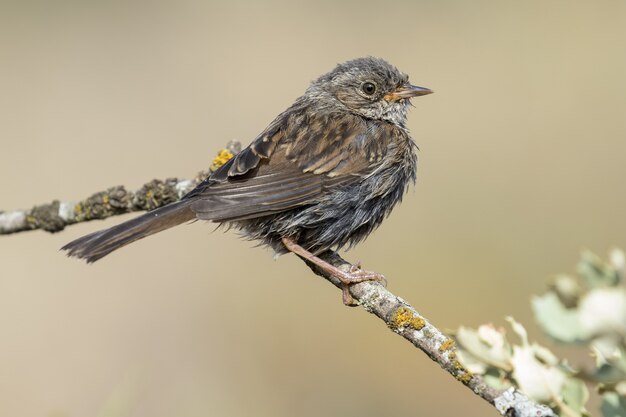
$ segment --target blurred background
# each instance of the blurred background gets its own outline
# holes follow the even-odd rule
[[[626,247],[626,4],[622,1],[482,1],[219,2],[192,1],[110,2],[84,1],[27,2],[3,0],[0,4],[0,209],[13,210],[59,199],[71,202],[118,183],[133,189],[154,178],[189,177],[206,168],[218,149],[233,138],[247,143],[304,91],[310,81],[345,60],[366,55],[383,57],[410,75],[412,83],[435,89],[435,95],[415,99],[408,124],[420,149],[417,185],[378,231],[345,257],[388,276],[390,290],[414,304],[422,314],[444,329],[490,322],[503,326],[506,314],[527,324],[532,338],[543,339],[533,322],[529,301],[555,273],[572,272],[580,251],[586,247],[604,256],[612,246]],[[64,257],[57,249],[75,237],[122,221],[118,218],[76,225],[54,236],[40,231],[0,237],[0,414],[26,416],[288,416],[495,415],[495,411],[363,310],[343,307],[339,291],[313,274],[292,255],[273,260],[272,253],[201,223],[179,227],[133,245],[91,266]]]

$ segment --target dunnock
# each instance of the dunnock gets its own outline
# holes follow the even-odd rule
[[[367,237],[382,221],[399,201],[416,175],[416,147],[406,127],[406,114],[412,97],[430,94],[431,90],[409,84],[407,76],[382,59],[367,57],[345,62],[311,83],[306,92],[272,122],[253,142],[207,178],[179,201],[159,208],[110,228],[90,234],[73,241],[62,248],[70,255],[94,262],[121,247],[142,238],[191,220],[198,219],[227,224],[240,230],[244,237],[260,241],[271,247],[279,254],[291,251],[338,278],[344,285],[344,303],[350,303],[348,285],[367,280],[380,280],[383,276],[354,267],[351,272],[345,272],[314,256],[326,250],[352,246]]]

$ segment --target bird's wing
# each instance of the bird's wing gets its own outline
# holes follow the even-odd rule
[[[261,217],[315,202],[325,190],[358,181],[373,170],[383,158],[387,148],[385,137],[388,128],[375,125],[357,116],[347,114],[308,112],[304,108],[284,112],[254,141],[185,197],[194,200],[190,207],[199,219],[218,221],[230,221]]]

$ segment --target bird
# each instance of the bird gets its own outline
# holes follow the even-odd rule
[[[62,248],[69,256],[83,259],[91,263],[126,245],[153,234],[193,220],[206,220],[238,230],[243,237],[271,247],[277,256],[292,252],[341,281],[344,304],[353,305],[348,287],[360,281],[385,281],[381,274],[363,270],[357,264],[346,272],[317,257],[326,250],[349,249],[366,238],[390,213],[416,179],[417,147],[406,125],[411,98],[433,93],[430,89],[409,84],[408,76],[383,59],[369,56],[350,60],[339,64],[329,72],[312,81],[304,93],[288,108],[277,116],[248,146],[211,174],[181,199],[109,228],[76,239]]]

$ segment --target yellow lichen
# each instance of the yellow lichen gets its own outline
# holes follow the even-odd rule
[[[400,328],[407,327],[411,328],[415,330],[421,330],[425,325],[425,320],[417,315],[410,309],[406,307],[401,307],[396,309],[392,316],[390,326],[394,328]]]
[[[210,167],[210,171],[213,172],[230,160],[234,155],[229,150],[224,148],[220,150],[215,158],[214,158]]]
[[[416,329],[416,330],[420,330],[426,325],[425,320],[420,317],[415,317],[412,321],[412,327]]]
[[[456,379],[465,384],[469,383],[473,376],[473,374],[464,367],[456,358],[455,352],[450,352],[449,357],[452,361],[453,367],[456,372],[454,374]]]
[[[78,215],[82,214],[83,210],[82,204],[78,203],[74,205],[74,212],[77,216]]]
[[[102,199],[104,204],[108,204],[109,202],[109,196],[105,194]]]
[[[439,350],[439,351],[443,353],[444,352],[453,349],[455,344],[453,340],[449,339],[447,339],[440,345]]]
[[[473,376],[474,375],[470,372],[466,370],[465,371],[460,373],[456,375],[456,379],[465,384],[468,384],[471,380]]]

